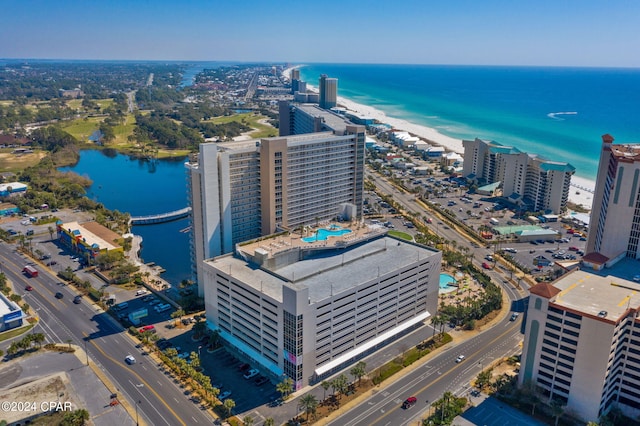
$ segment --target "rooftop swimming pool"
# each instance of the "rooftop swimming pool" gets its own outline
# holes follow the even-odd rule
[[[439,279],[439,294],[448,293],[453,291],[457,289],[457,281],[451,274],[441,273]]]
[[[343,229],[336,225],[332,225],[330,230],[325,229],[321,229],[317,230],[314,236],[302,238],[302,241],[309,243],[320,241],[326,241],[328,237],[342,236],[343,235],[352,232],[348,229]]]

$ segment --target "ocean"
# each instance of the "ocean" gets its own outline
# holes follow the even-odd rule
[[[576,175],[591,180],[595,180],[602,135],[609,132],[618,143],[640,142],[640,69],[536,67],[418,65],[344,64],[309,64],[301,67],[301,79],[317,87],[320,74],[338,78],[338,95],[358,103],[374,107],[390,117],[402,119],[437,130],[444,135],[460,139],[481,138],[516,147],[522,151],[533,153],[552,160],[567,161],[576,167]]]

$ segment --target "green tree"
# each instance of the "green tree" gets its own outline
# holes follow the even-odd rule
[[[357,379],[359,386],[362,376],[366,375],[366,363],[362,361],[359,361],[352,369],[351,367],[350,374],[355,378],[353,379]]]
[[[476,379],[476,386],[481,389],[483,389],[487,387],[490,383],[492,377],[492,373],[493,369],[486,369],[488,370],[481,371],[478,375]]]
[[[565,404],[561,401],[557,399],[553,399],[551,402],[550,406],[552,417],[556,418],[555,419],[555,426],[558,426],[558,423],[560,418],[564,413],[565,408]]]
[[[306,412],[307,418],[308,423],[310,414],[315,414],[318,406],[318,402],[315,396],[311,394],[306,394],[300,399],[299,403],[299,407]]]
[[[326,399],[326,392],[330,387],[331,389],[332,385],[330,381],[323,380],[321,383],[322,388],[324,389],[324,393],[323,400]]]
[[[254,420],[251,416],[247,415],[242,420],[244,426],[252,426],[254,422]]]
[[[275,426],[275,420],[273,418],[269,417],[264,420],[263,426]]]
[[[338,393],[339,395],[344,394],[346,394],[348,387],[348,380],[346,376],[347,375],[341,374],[339,376],[334,379],[333,380],[333,384],[334,388]]]
[[[231,414],[233,409],[236,405],[235,401],[229,398],[224,400],[223,407],[224,407],[226,416],[229,417]]]
[[[292,379],[287,377],[282,381],[276,385],[276,390],[281,393],[283,399],[285,399],[290,395],[292,391],[293,381]]]

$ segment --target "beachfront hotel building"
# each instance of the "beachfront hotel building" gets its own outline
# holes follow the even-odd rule
[[[505,146],[493,141],[486,141],[477,138],[473,140],[463,140],[464,153],[463,176],[481,186],[497,183],[501,184],[502,196],[507,200],[531,211],[549,211],[557,214],[565,211],[570,189],[571,177],[575,172],[575,168],[568,163],[547,160],[534,154],[522,152],[515,147]]]
[[[232,252],[238,243],[276,232],[339,217],[353,219],[362,215],[365,147],[365,128],[343,122],[343,126],[331,131],[256,140],[200,144],[198,157],[186,164],[192,213],[192,247],[193,271],[198,283],[202,283],[202,260]],[[199,295],[205,290],[199,285]]]
[[[329,109],[333,108],[337,106],[337,90],[338,80],[335,78],[329,78],[326,74],[322,74],[319,79],[319,104],[320,108]]]
[[[597,267],[608,266],[623,258],[640,259],[640,143],[634,144],[613,144],[614,138],[607,134],[602,137],[602,144],[589,230],[586,247],[586,261]]]
[[[621,409],[625,415],[635,418],[640,414],[640,316],[640,284],[616,275],[629,276],[634,269],[634,265],[626,265],[626,272],[613,275],[600,275],[593,271],[580,270],[567,274],[554,283],[540,283],[531,288],[526,320],[522,359],[518,380],[520,385],[529,383],[535,386],[547,402],[556,399],[566,406],[564,411],[570,411],[584,420],[596,422],[613,407]]]
[[[203,261],[203,278],[207,324],[220,332],[221,336],[262,372],[280,380],[284,375],[292,379],[296,390],[321,381],[423,324],[437,311],[441,252],[388,236],[385,231],[373,230],[353,239],[308,243],[298,238],[294,242],[286,235],[238,246],[236,252]]]

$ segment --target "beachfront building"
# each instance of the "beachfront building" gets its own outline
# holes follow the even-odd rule
[[[530,153],[521,152],[515,147],[505,146],[493,141],[487,141],[476,138],[475,140],[463,140],[464,153],[463,176],[479,185],[485,185],[500,182],[503,197],[510,202],[532,211],[550,211],[554,213],[559,213],[565,211],[569,193],[571,177],[575,172],[575,168],[568,163],[551,161]]]
[[[73,253],[79,255],[87,263],[91,264],[98,255],[110,252],[123,252],[123,248],[120,243],[122,237],[108,228],[96,222],[92,221],[82,223],[74,222],[63,223],[62,221],[57,221],[56,226],[58,240],[71,249]]]
[[[192,258],[194,262],[193,273],[198,283],[202,283],[202,260],[232,252],[236,244],[281,230],[339,217],[349,220],[361,216],[363,201],[365,143],[365,128],[345,123],[339,130],[257,140],[201,144],[198,157],[187,163],[190,199],[192,210]],[[204,290],[199,286],[201,295]]]
[[[590,227],[586,247],[587,258],[605,265],[610,265],[622,258],[627,257],[640,260],[640,144],[613,144],[614,138],[607,134],[602,137],[602,145],[593,204],[590,221]]]
[[[556,399],[566,406],[565,411],[571,411],[586,421],[596,421],[614,407],[621,409],[628,417],[635,418],[640,414],[640,321],[640,284],[614,275],[599,275],[591,271],[579,270],[565,275],[555,283],[540,283],[530,289],[530,295],[526,319],[523,352],[518,380],[520,385],[531,383],[541,392],[546,401]],[[632,266],[627,268],[626,277],[634,270]]]
[[[296,390],[321,381],[423,324],[435,313],[437,309],[441,252],[379,233],[373,232],[358,239],[346,240],[306,243],[298,238],[302,246],[297,246],[287,235],[239,246],[236,253],[206,260],[203,264],[207,324],[220,332],[220,336],[252,363],[254,367],[278,379],[284,375],[292,379]]]
[[[284,136],[329,131],[343,134],[347,126],[355,125],[349,119],[332,111],[323,109],[317,105],[312,103],[303,103],[281,100],[278,105],[279,107],[279,135]]]
[[[337,90],[338,80],[335,78],[330,78],[325,74],[321,74],[319,81],[319,104],[320,108],[327,109],[333,108],[337,106]]]

